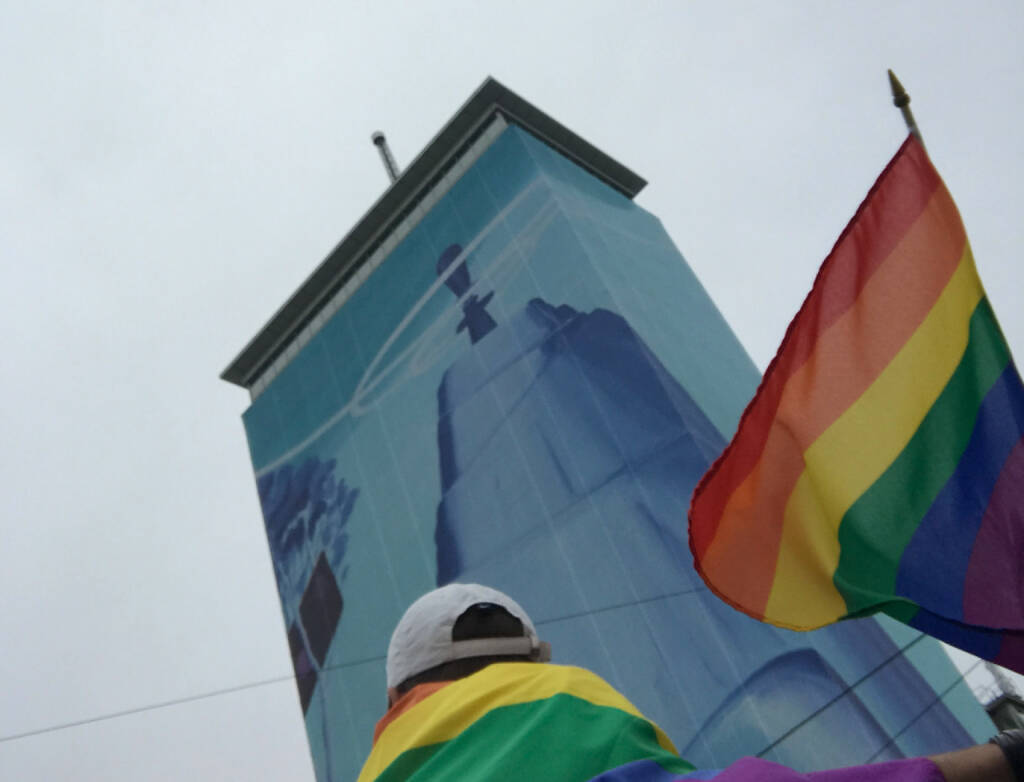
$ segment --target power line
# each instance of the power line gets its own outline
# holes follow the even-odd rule
[[[574,612],[536,622],[534,626],[538,628],[563,622],[568,620],[615,611],[625,608],[637,606],[677,597],[709,591],[708,587],[701,583],[681,590],[677,590],[645,598],[639,598],[605,606],[595,609]]]
[[[26,738],[132,715],[234,693],[246,690],[294,680],[293,673],[268,679],[256,681],[207,692],[103,714],[0,737],[0,743]],[[377,656],[324,667],[319,671],[323,673],[340,670],[369,662],[383,660],[384,656]]]
[[[292,674],[248,683],[222,689],[151,704],[53,725],[20,733],[0,737],[0,743],[3,743],[99,722],[111,720],[140,713],[184,704],[264,686],[294,680]]]
[[[857,687],[924,638],[929,636],[922,633],[903,647],[898,649],[892,654],[824,704],[781,735],[758,753],[756,757],[762,757],[828,708],[840,700]],[[869,758],[865,763],[870,763],[876,759],[886,747],[893,743],[933,707],[985,661],[979,659],[963,672],[958,675],[950,685],[937,695],[916,715]]]
[[[150,704],[56,724],[40,728],[0,737],[0,743],[8,742],[124,717],[243,691],[251,689],[294,680],[294,676],[290,674],[269,679],[251,682],[221,689]],[[702,586],[670,593],[646,600],[631,601],[620,606],[611,606],[601,610],[611,610],[619,608],[687,594],[707,588]],[[320,672],[324,673],[376,661],[384,660],[382,655],[324,667]],[[547,621],[552,622],[563,621],[569,618],[575,618],[575,613]]]
[[[933,707],[937,703],[943,699],[953,688],[959,684],[975,669],[985,661],[979,659],[974,663],[946,688],[927,704],[925,708],[913,718],[884,744],[868,759],[867,763],[873,762],[886,748],[892,744]]]
[[[92,717],[55,724],[40,728],[0,737],[0,744],[13,741],[161,709],[294,680],[294,676],[289,674],[268,679],[256,681],[202,693],[98,715]],[[842,691],[781,735],[757,754],[760,758],[806,724],[921,640],[927,636],[922,633],[906,645],[896,651]],[[876,757],[888,744],[893,742],[968,675],[984,661],[978,660],[932,701],[871,758]],[[352,663],[324,667],[323,672],[350,667]],[[383,659],[378,657],[367,661]]]
[[[855,688],[872,676],[924,638],[926,634],[922,633],[903,647],[899,648],[852,684],[847,686],[824,704],[812,712],[757,753],[757,757],[762,757],[773,749],[817,716],[844,697]]]

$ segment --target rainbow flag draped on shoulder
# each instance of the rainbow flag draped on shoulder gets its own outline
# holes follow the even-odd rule
[[[678,756],[669,738],[653,723],[645,719],[631,703],[599,677],[581,668],[535,663],[497,663],[459,681],[418,685],[405,695],[378,723],[373,748],[357,782],[425,782],[533,782],[550,779],[559,782],[677,782],[713,779],[720,782],[942,782],[942,776],[931,761],[915,759],[803,775],[776,764],[748,757],[723,770],[699,771]]]
[[[885,169],[826,260],[742,418],[735,438],[695,489],[689,513],[691,546],[697,568],[713,591],[736,608],[764,621],[802,631],[878,610],[987,659],[1024,673],[1024,388],[980,282],[957,209],[919,141],[911,135]]]
[[[373,748],[357,782],[404,780],[440,782],[471,782],[475,780],[560,780],[585,782],[606,771],[635,761],[650,760],[665,773],[675,775],[691,771],[693,766],[680,759],[668,737],[654,723],[647,721],[631,703],[597,676],[580,668],[533,663],[495,663],[467,678],[449,683],[420,685],[405,695],[378,724]]]

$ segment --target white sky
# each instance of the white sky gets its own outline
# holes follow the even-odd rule
[[[368,134],[384,128],[400,164],[409,161],[489,73],[651,181],[637,201],[660,217],[760,368],[766,366],[829,248],[905,133],[889,98],[885,69],[892,66],[908,88],[931,155],[962,211],[981,274],[1013,350],[1024,351],[1021,248],[1024,237],[1024,163],[1019,130],[1024,94],[1024,9],[1019,2],[795,2],[353,3],[54,3],[7,0],[0,25],[0,246],[2,252],[0,458],[0,737],[290,674],[290,663],[241,422],[247,394],[216,379],[219,372],[379,195],[387,182]],[[14,780],[313,779],[295,688],[289,681],[0,744],[0,778]]]

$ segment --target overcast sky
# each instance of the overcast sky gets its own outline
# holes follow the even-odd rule
[[[827,251],[906,132],[888,96],[885,68],[894,68],[908,89],[929,150],[962,212],[982,277],[1012,349],[1024,352],[1022,240],[1024,233],[1024,163],[1019,128],[1024,102],[1024,7],[1018,2],[760,2],[388,3],[33,2],[5,0],[0,28],[0,208],[2,368],[0,535],[0,738],[259,681],[284,681],[92,724],[0,742],[0,779],[183,779],[312,780],[312,771],[240,416],[248,403],[246,392],[219,381],[217,375],[380,194],[387,182],[368,135],[382,127],[400,164],[410,161],[489,73],[650,181],[637,202],[659,216],[759,367],[765,368]]]

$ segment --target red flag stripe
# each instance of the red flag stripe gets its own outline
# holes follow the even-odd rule
[[[897,154],[883,172],[823,264],[810,293],[788,329],[779,351],[766,372],[754,400],[745,411],[733,441],[701,481],[694,494],[691,510],[691,544],[698,559],[702,558],[716,531],[716,525],[730,497],[748,477],[762,457],[774,419],[788,382],[811,358],[820,335],[843,317],[853,306],[864,287],[879,269],[922,214],[941,183],[919,143],[909,136]],[[739,450],[734,445],[741,440],[744,446]]]

